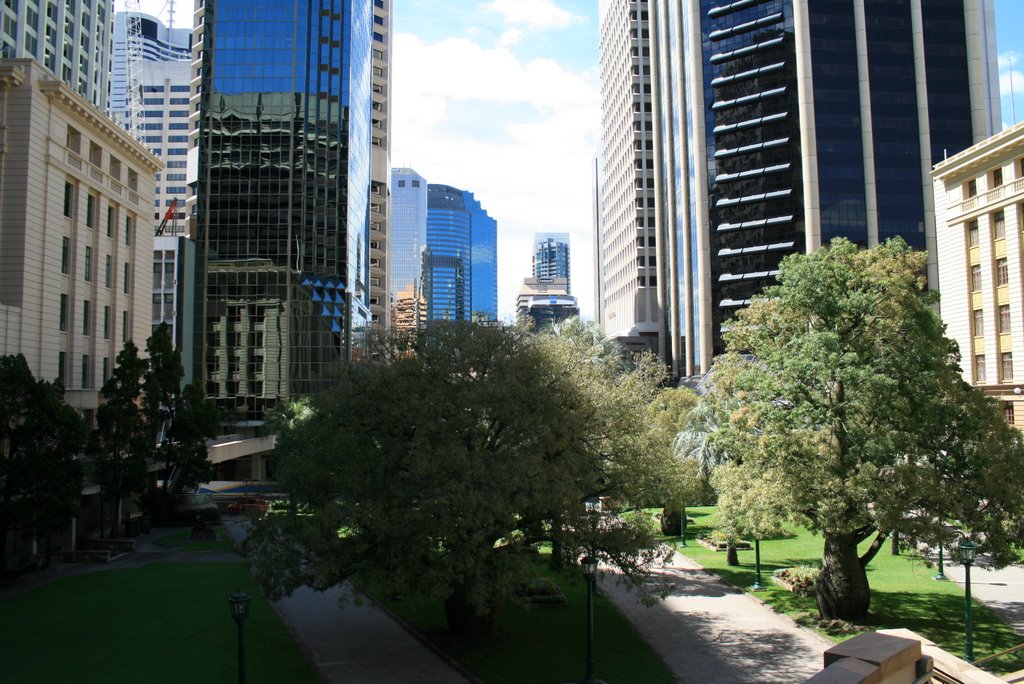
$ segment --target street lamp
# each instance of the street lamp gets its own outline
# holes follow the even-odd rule
[[[933,580],[942,581],[948,580],[944,574],[944,558],[943,543],[940,539],[938,549],[938,569],[937,574],[933,576]]]
[[[749,588],[753,591],[763,590],[764,587],[761,581],[760,545],[760,541],[758,537],[754,542],[755,546],[755,581]]]
[[[971,565],[975,562],[977,546],[967,538],[958,545],[959,559],[965,570],[965,660],[971,663],[974,659],[973,646],[973,631],[971,597],[970,574]]]
[[[244,653],[243,624],[248,616],[252,597],[248,594],[239,590],[229,596],[229,604],[232,616],[237,625],[238,639],[238,680],[239,684],[245,684],[246,680]]]
[[[580,560],[581,567],[587,586],[586,619],[586,675],[579,681],[583,684],[605,684],[595,676],[594,638],[593,621],[593,596],[598,564],[597,558],[588,555]]]

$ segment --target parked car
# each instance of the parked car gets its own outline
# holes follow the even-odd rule
[[[225,510],[229,514],[241,514],[253,512],[260,514],[266,513],[270,506],[267,501],[258,497],[242,497],[228,504]]]

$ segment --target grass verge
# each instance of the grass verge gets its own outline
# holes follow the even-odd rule
[[[840,641],[865,630],[907,628],[927,637],[952,654],[962,655],[964,642],[964,597],[962,588],[955,583],[932,580],[936,570],[914,554],[891,555],[888,543],[868,565],[868,579],[871,589],[871,607],[869,618],[859,628],[845,634],[821,630],[814,596],[802,597],[771,583],[773,570],[800,565],[820,566],[822,538],[800,528],[789,528],[790,536],[761,540],[762,582],[767,589],[755,593],[761,600],[805,625],[816,629],[832,640]],[[712,506],[687,508],[687,514],[695,521],[688,529],[688,546],[679,550],[735,586],[748,590],[755,580],[754,551],[739,551],[740,567],[726,566],[726,553],[712,551],[699,545],[694,539],[710,532],[715,510]],[[977,658],[1020,644],[1022,639],[985,606],[974,600],[972,611],[974,626],[974,650]],[[1024,668],[1024,654],[1013,654],[985,666],[1000,674]]]
[[[131,569],[98,571],[63,578],[0,603],[0,624],[5,626],[0,652],[4,682],[154,682],[223,683],[237,680],[237,631],[229,611],[227,597],[238,588],[253,596],[249,618],[244,625],[248,681],[254,684],[261,682],[317,682],[319,678],[241,562],[164,562]]]
[[[487,684],[511,684],[521,682],[566,682],[579,680],[585,672],[585,634],[586,586],[581,577],[555,573],[540,561],[537,572],[556,581],[568,599],[568,605],[524,608],[509,601],[501,608],[495,637],[470,641],[453,640],[447,636],[443,607],[439,604],[415,603],[392,599],[381,601],[391,610],[425,635]],[[596,673],[600,678],[618,684],[671,684],[674,680],[666,667],[635,632],[630,624],[609,601],[598,593],[594,600],[595,647]]]

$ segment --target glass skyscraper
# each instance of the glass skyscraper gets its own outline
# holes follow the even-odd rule
[[[463,191],[447,185],[429,184],[428,189],[428,202],[426,226],[426,244],[423,252],[422,271],[423,284],[426,300],[426,322],[470,320],[472,283],[471,216]]]
[[[991,0],[780,0],[654,0],[634,4],[613,0],[609,5],[635,7],[633,35],[638,39],[632,96],[634,112],[653,111],[653,154],[660,164],[656,176],[658,251],[666,308],[667,357],[677,375],[706,372],[714,355],[722,351],[721,331],[731,317],[774,279],[785,254],[816,249],[841,235],[867,247],[898,235],[915,247],[929,252],[929,281],[935,285],[935,211],[929,171],[933,164],[990,135],[999,125],[999,107],[995,76],[994,12]],[[646,140],[636,150],[636,167],[646,166]],[[649,67],[642,62],[646,49],[650,55]]]
[[[471,319],[475,321],[497,321],[497,223],[483,208],[472,192],[464,191],[464,202],[470,214],[471,228],[471,250],[472,272],[471,305]]]
[[[197,362],[209,395],[244,419],[260,421],[282,399],[314,393],[328,386],[342,361],[365,353],[364,335],[371,316],[368,308],[370,159],[371,154],[373,9],[371,2],[348,0],[217,0],[197,9],[194,51],[200,62],[196,81],[198,168],[195,235],[198,249]]]
[[[390,282],[389,287],[393,300],[391,308],[392,316],[392,325],[397,331],[412,331],[418,329],[424,320],[425,304],[422,282],[423,251],[426,244],[427,214],[427,181],[411,168],[396,168],[391,170],[391,188],[392,196],[390,246]]]

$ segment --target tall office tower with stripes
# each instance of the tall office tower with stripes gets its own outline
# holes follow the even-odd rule
[[[632,350],[663,351],[665,327],[659,293],[658,262],[658,230],[656,221],[655,168],[648,0],[607,0],[601,4],[600,30],[601,94],[601,145],[596,214],[597,285],[595,311],[603,331]]]
[[[936,163],[991,135],[999,127],[993,0],[650,0],[648,22],[651,44],[654,155],[657,166],[657,222],[662,238],[659,256],[666,283],[668,357],[676,374],[686,376],[707,371],[714,355],[722,352],[721,332],[738,310],[774,281],[782,258],[787,254],[818,249],[840,236],[867,247],[896,236],[929,253],[929,280],[935,287],[935,211],[929,172]]]
[[[63,2],[33,0],[9,1],[0,4],[0,58],[26,58],[35,60],[101,111],[107,111],[111,58],[111,3],[107,0],[67,0]]]
[[[390,247],[392,192],[390,185],[391,164],[390,157],[390,57],[392,20],[390,11],[393,0],[373,0],[372,54],[372,84],[371,179],[368,299],[372,326],[380,332],[390,328],[393,319],[391,309],[393,303],[390,290]]]

